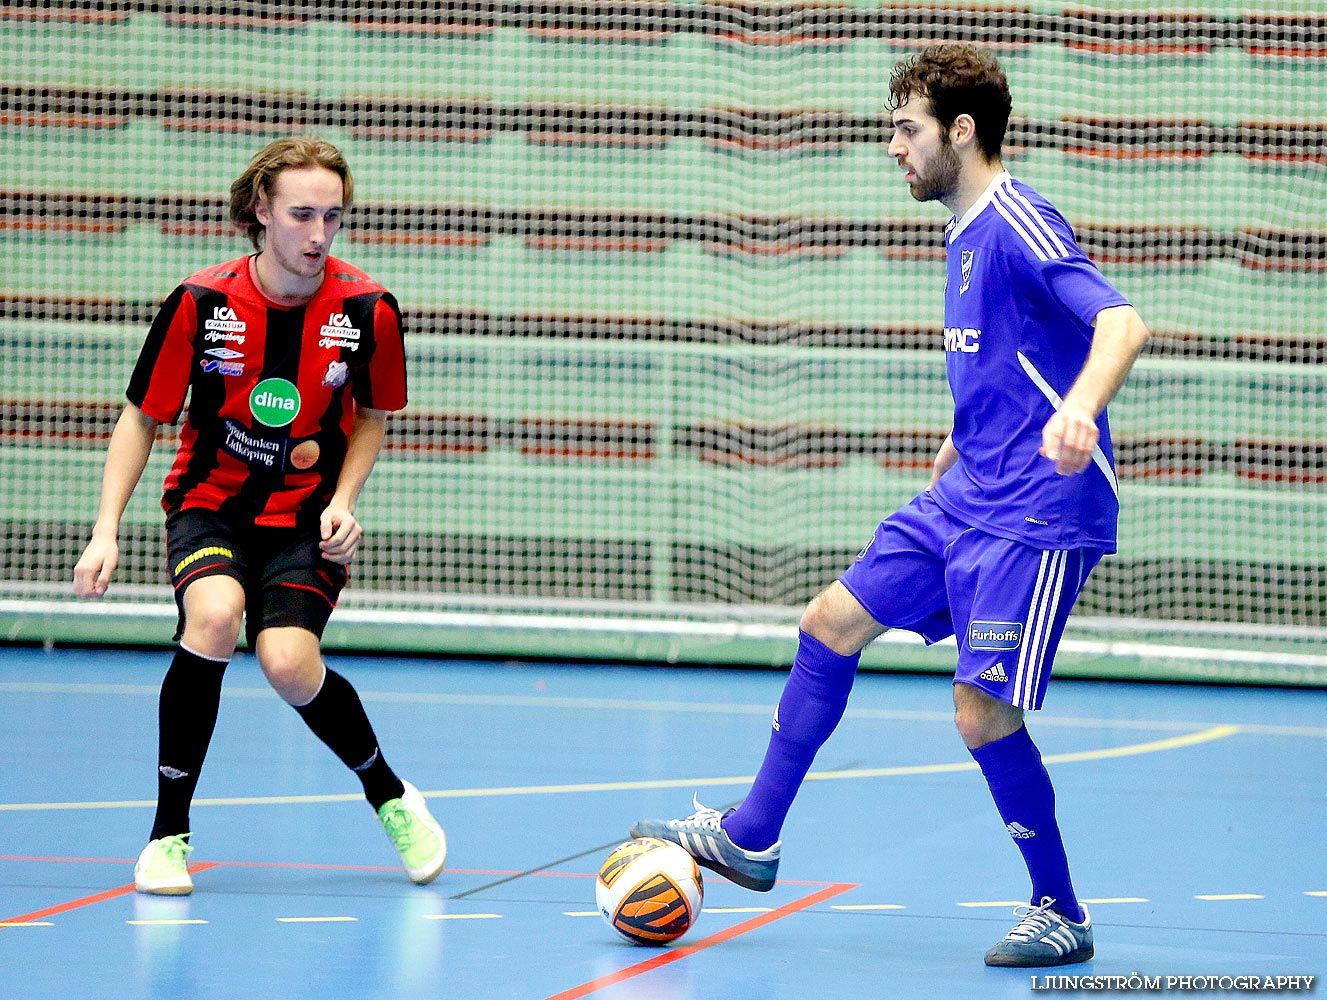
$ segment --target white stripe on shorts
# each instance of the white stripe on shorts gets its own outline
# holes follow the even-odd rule
[[[1036,700],[1046,659],[1046,648],[1054,627],[1060,597],[1063,591],[1066,566],[1070,550],[1047,550],[1042,553],[1040,566],[1026,618],[1027,624],[1014,679],[1013,705],[1028,710],[1037,708]]]

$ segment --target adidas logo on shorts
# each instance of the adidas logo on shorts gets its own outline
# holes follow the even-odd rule
[[[998,663],[979,674],[980,678],[986,680],[998,683],[1007,683],[1009,679],[1005,672],[1002,664]]]

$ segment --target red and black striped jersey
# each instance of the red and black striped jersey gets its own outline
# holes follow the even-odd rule
[[[393,295],[363,272],[339,259],[327,258],[324,282],[314,298],[301,307],[275,306],[254,285],[247,256],[193,274],[171,294],[153,322],[126,391],[128,399],[156,422],[175,423],[188,396],[188,410],[174,463],[164,482],[164,509],[205,508],[264,526],[289,526],[317,517],[335,491],[352,425],[354,406],[393,411],[406,405],[406,379],[400,311]]]

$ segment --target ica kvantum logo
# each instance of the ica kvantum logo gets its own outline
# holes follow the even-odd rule
[[[252,391],[249,400],[251,412],[257,421],[269,427],[285,427],[292,423],[300,409],[300,397],[296,386],[288,380],[277,378],[269,378],[258,383]]]

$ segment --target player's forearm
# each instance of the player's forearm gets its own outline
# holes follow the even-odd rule
[[[346,455],[330,505],[343,507],[353,513],[361,492],[373,468],[385,437],[387,415],[386,411],[356,408],[351,432],[348,438]]]
[[[1064,406],[1081,410],[1094,418],[1101,413],[1120,388],[1149,335],[1148,329],[1133,306],[1119,306],[1101,310],[1096,319],[1092,344],[1086,364],[1064,398]]]
[[[931,479],[927,487],[928,491],[936,485],[944,474],[959,460],[959,454],[953,443],[952,429],[940,447],[933,462]]]
[[[159,424],[131,403],[122,412],[111,435],[103,473],[100,502],[97,519],[92,532],[93,537],[116,538],[122,516],[147,464]]]

